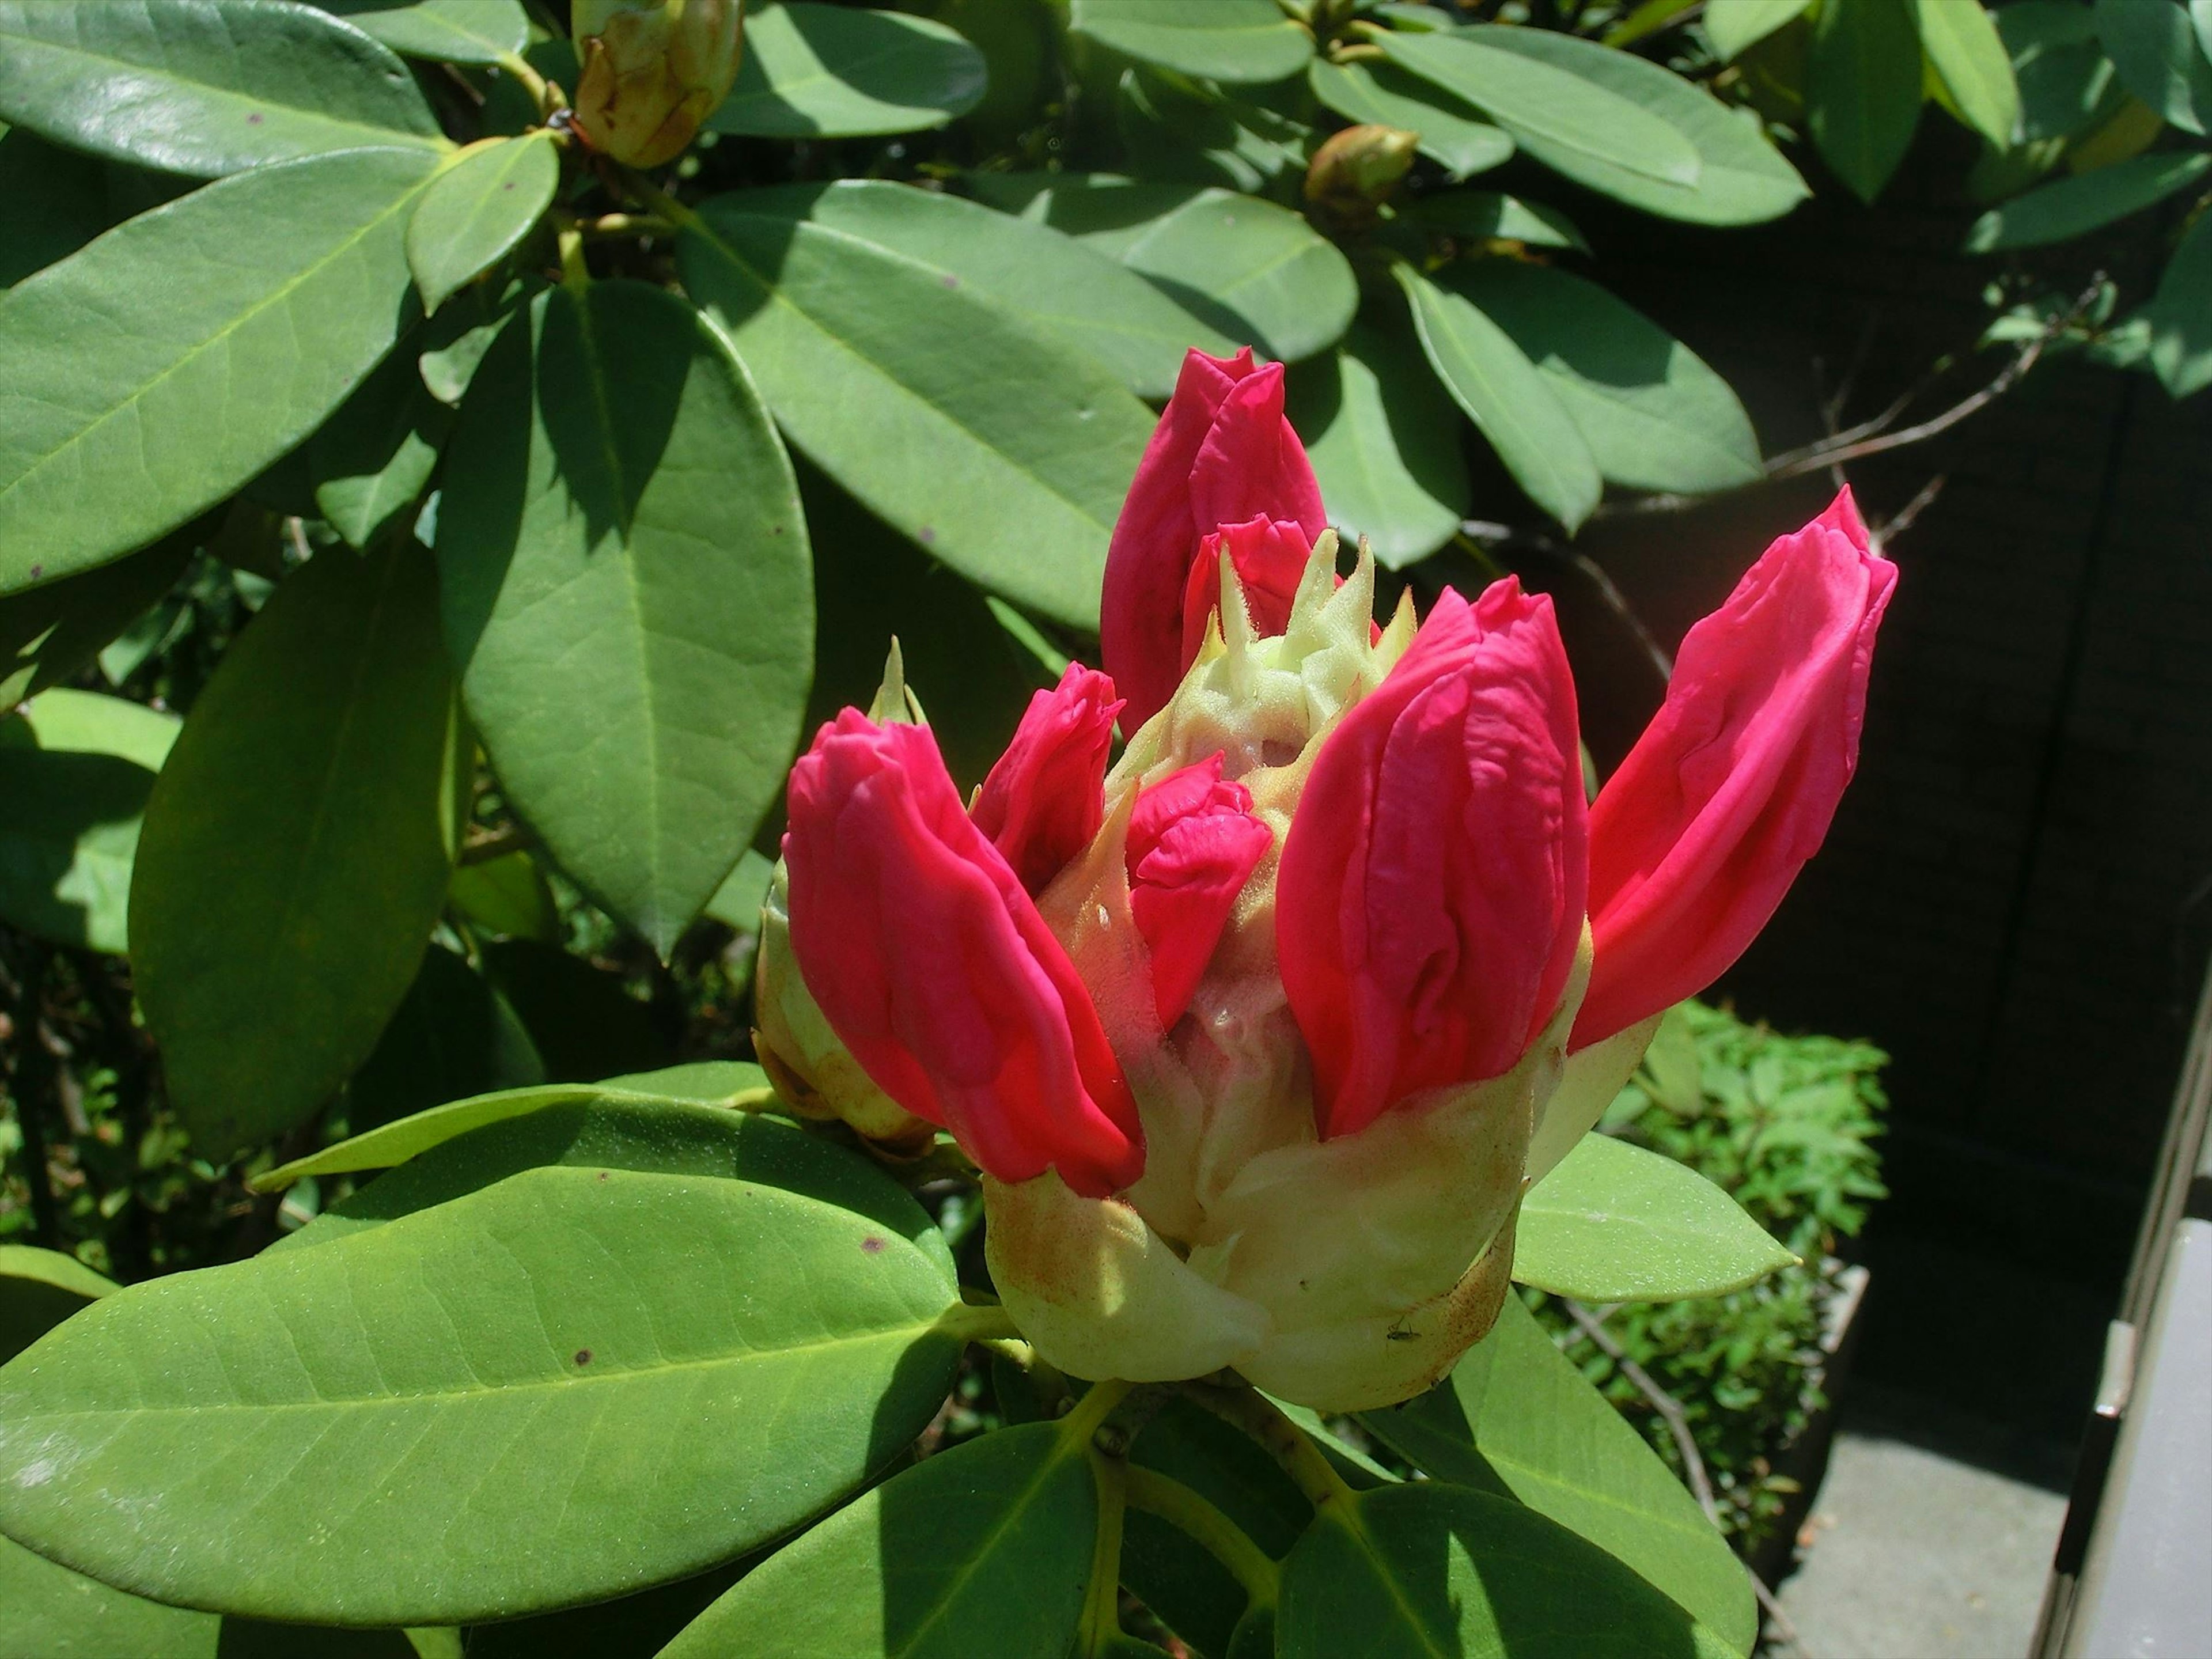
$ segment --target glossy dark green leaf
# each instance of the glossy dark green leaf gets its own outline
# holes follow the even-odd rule
[[[137,990],[163,1056],[171,1098],[204,1154],[216,1156],[251,1145],[310,1115],[367,1055],[412,978],[446,891],[454,835],[449,788],[456,735],[452,672],[438,635],[434,576],[421,550],[399,546],[368,557],[329,549],[289,577],[229,649],[195,706],[149,801],[131,892],[130,927]]]
[[[1413,340],[1377,323],[1359,320],[1334,350],[1291,369],[1285,410],[1313,465],[1330,522],[1350,538],[1366,538],[1377,560],[1395,569],[1423,558],[1452,538],[1468,508],[1468,488],[1455,408]]]
[[[669,1064],[676,1033],[665,1027],[657,1011],[635,995],[624,975],[554,945],[519,938],[482,942],[478,957],[483,971],[522,1020],[554,1081],[596,1081],[623,1073],[641,1072]]]
[[[1130,58],[1186,75],[1226,83],[1277,82],[1301,71],[1313,56],[1314,43],[1311,33],[1289,18],[1273,0],[1209,0],[1199,6],[1184,0],[1071,0],[1069,30]]]
[[[222,1621],[215,1615],[167,1606],[127,1594],[46,1559],[3,1535],[0,1540],[0,1659],[216,1659]]]
[[[474,927],[489,933],[530,939],[552,945],[562,942],[562,924],[555,901],[541,867],[527,852],[518,849],[481,862],[457,866],[449,890],[449,901]]]
[[[886,181],[849,179],[830,185],[772,187],[718,198],[748,214],[806,222],[928,266],[950,285],[957,285],[1112,368],[1129,391],[1163,402],[1173,390],[1187,349],[1225,355],[1235,348],[1227,337],[1200,322],[1128,267],[1046,226],[958,198]]]
[[[1915,21],[1926,58],[1964,122],[2002,150],[2014,143],[2021,119],[2021,96],[2006,47],[1990,12],[1979,3],[1960,4],[1946,0],[1914,0]]]
[[[44,1334],[85,1306],[118,1288],[113,1282],[66,1254],[29,1245],[0,1243],[0,1364],[3,1364]],[[4,1640],[0,1640],[0,1652],[5,1652]]]
[[[25,698],[69,681],[131,624],[157,603],[181,575],[192,550],[190,538],[180,534],[137,554],[65,580],[0,598],[0,714]]]
[[[2153,300],[2144,310],[2151,325],[2151,362],[2162,384],[2175,399],[2189,397],[2212,385],[2212,214],[2199,213],[2166,266]]]
[[[213,177],[300,157],[373,146],[406,147],[427,158],[451,149],[405,66],[368,35],[309,6],[261,6],[250,0],[97,0],[97,3],[55,3],[55,0],[0,0],[0,117],[70,146],[171,172]]]
[[[1418,133],[1422,153],[1440,163],[1454,178],[1462,178],[1502,164],[1515,153],[1512,136],[1449,94],[1388,62],[1338,64],[1317,58],[1308,68],[1309,82],[1318,100],[1355,124],[1377,124]]]
[[[511,325],[476,373],[451,445],[436,532],[446,629],[474,723],[513,805],[560,866],[665,955],[736,862],[780,789],[796,742],[811,668],[813,623],[807,537],[787,459],[745,374],[720,334],[679,297],[640,282],[616,281],[547,292]]]
[[[2179,191],[2197,185],[2212,170],[2212,153],[2182,151],[2141,155],[2033,189],[1980,216],[1968,231],[1966,251],[1978,253],[2042,246],[2069,240],[2139,211]]]
[[[1437,1480],[1481,1490],[1501,1489],[1623,1561],[1742,1654],[1750,1652],[1759,1631],[1759,1610],[1748,1574],[1695,1500],[1638,1432],[1581,1374],[1516,1297],[1507,1297],[1493,1330],[1438,1387],[1399,1407],[1362,1414],[1366,1427]]]
[[[732,93],[708,119],[709,127],[731,134],[782,138],[865,137],[939,128],[977,105],[987,88],[983,56],[954,30],[934,20],[888,11],[784,0],[746,12],[743,57]]]
[[[1149,179],[1218,185],[1257,196],[1285,191],[1305,173],[1309,148],[1320,138],[1313,129],[1267,106],[1237,97],[1232,91],[1143,65],[1131,64],[1115,88],[1114,115],[1128,173]]]
[[[938,1409],[959,1352],[957,1291],[940,1263],[864,1217],[769,1185],[576,1167],[537,1167],[465,1197],[326,1243],[148,1282],[95,1304],[0,1371],[0,1519],[11,1536],[120,1587],[257,1617],[366,1625],[461,1623],[599,1599],[706,1569],[787,1530],[890,1462]]]
[[[357,1133],[436,1105],[493,1091],[532,1086],[544,1081],[544,1065],[520,1019],[493,988],[454,952],[434,945],[426,951],[413,981],[370,1054],[348,1084],[346,1113],[349,1127]]]
[[[519,0],[308,0],[324,10],[340,15],[396,52],[422,58],[460,63],[492,64],[522,52],[529,39],[528,19]]]
[[[1670,121],[1569,67],[1523,58],[1493,44],[1496,35],[1510,32],[1495,26],[1477,26],[1443,33],[1376,35],[1376,41],[1397,65],[1480,109],[1511,133],[1519,147],[1540,162],[1583,183],[1595,166],[1601,179],[1623,170],[1656,181],[1693,188],[1703,168],[1697,146]]]
[[[0,211],[11,233],[0,246],[0,289],[75,252],[125,216],[111,200],[106,180],[107,162],[50,143],[26,128],[16,127],[0,134]]]
[[[985,201],[1061,230],[1138,271],[1197,317],[1231,339],[1252,344],[1269,356],[1292,362],[1326,349],[1341,337],[1358,304],[1358,283],[1345,256],[1297,214],[1255,198],[1198,185],[1128,182],[1081,174],[969,174],[969,183]]]
[[[125,951],[131,871],[147,798],[179,726],[176,716],[113,696],[58,688],[40,693],[0,722],[0,799],[8,804],[0,818],[0,918],[27,932],[65,945],[112,952]]]
[[[2176,0],[2096,0],[2094,16],[2099,38],[2126,88],[2166,120],[2188,132],[2202,135],[2212,129],[2212,65],[2193,30],[2189,15]]]
[[[1402,262],[1393,269],[1407,297],[1424,353],[1452,398],[1475,422],[1531,500],[1571,531],[1587,519],[1601,494],[1602,480],[1588,444],[1546,378],[1504,330],[1461,292],[1439,285]]]
[[[783,430],[799,449],[866,506],[972,580],[1059,621],[1094,629],[1106,541],[1154,418],[1106,369],[928,268],[831,229],[747,212],[736,198],[710,202],[678,241],[679,264],[690,294],[720,317]]]
[[[1747,414],[1728,384],[1688,348],[1597,284],[1561,270],[1504,258],[1479,262],[1462,275],[1456,289],[1508,334],[1539,370],[1581,433],[1605,479],[1632,489],[1695,494],[1741,487],[1761,478],[1758,441]]]
[[[1745,50],[1810,10],[1814,0],[1707,0],[1700,19],[1717,58],[1723,63],[1731,62]]]
[[[1687,222],[1717,225],[1747,224],[1771,220],[1787,213],[1810,193],[1803,180],[1746,112],[1731,108],[1657,63],[1569,34],[1544,28],[1493,28],[1484,37],[1493,48],[1567,70],[1640,106],[1689,140],[1700,162],[1695,184],[1684,185],[1585,157],[1577,182],[1645,212]]]
[[[1098,1503],[1085,1445],[1052,1425],[1006,1428],[930,1457],[854,1501],[757,1568],[663,1650],[663,1659],[720,1659],[734,1653],[775,1654],[781,1659],[970,1659],[976,1655],[1063,1656],[1073,1640],[1091,1572]]]
[[[450,295],[508,252],[536,226],[552,200],[560,179],[558,153],[552,133],[542,131],[520,137],[489,141],[472,148],[445,170],[424,194],[410,221],[406,236],[406,254],[426,311],[434,311]]]
[[[1587,253],[1591,252],[1578,229],[1565,215],[1554,208],[1493,191],[1477,190],[1449,190],[1429,194],[1405,205],[1397,214],[1398,221],[1425,230],[1475,241],[1495,240],[1516,241],[1530,246],[1566,248]]]
[[[1322,1514],[1285,1563],[1277,1636],[1281,1659],[1330,1659],[1355,1651],[1367,1659],[1731,1659],[1735,1650],[1614,1558],[1537,1511],[1508,1499],[1436,1482],[1419,1482],[1364,1493]]]
[[[1923,52],[1911,0],[1826,0],[1815,18],[1808,64],[1807,122],[1817,149],[1832,170],[1863,201],[1870,204],[1878,197],[1910,146],[1917,121],[1923,93]]]
[[[314,483],[314,504],[324,518],[355,548],[367,548],[390,528],[411,526],[415,511],[432,475],[453,420],[452,410],[428,392],[407,344],[381,362],[307,442],[305,460]]]
[[[2094,12],[2072,0],[2015,0],[1991,15],[2012,64],[2021,101],[2021,139],[2028,145],[2052,138],[2072,138],[2111,118],[2126,94],[2097,39]]]
[[[0,591],[12,591],[87,568],[138,547],[234,491],[308,435],[389,349],[412,312],[402,232],[433,165],[427,153],[363,149],[258,169],[215,183],[126,223],[0,296]],[[134,328],[87,327],[85,319],[131,314]]]
[[[1525,1285],[1589,1303],[1672,1300],[1740,1290],[1796,1260],[1721,1188],[1683,1164],[1623,1141],[1591,1133],[1524,1198],[1516,1238],[1513,1277]]]

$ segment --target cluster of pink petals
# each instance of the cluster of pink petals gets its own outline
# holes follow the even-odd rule
[[[1520,1060],[1557,1009],[1589,917],[1594,961],[1571,1046],[1596,1043],[1706,987],[1741,956],[1821,841],[1855,762],[1874,636],[1895,580],[1845,494],[1814,524],[1771,544],[1724,605],[1689,632],[1662,710],[1591,807],[1584,808],[1574,687],[1548,600],[1502,580],[1470,604],[1446,592],[1389,675],[1322,738],[1278,862],[1273,928],[1284,989],[1311,1058],[1318,1133],[1352,1135],[1413,1096],[1504,1075]],[[1100,1197],[1133,1182],[1145,1155],[1136,1110],[1089,994],[1034,900],[1098,835],[1112,725],[1132,731],[1167,703],[1201,646],[1226,551],[1259,633],[1281,632],[1322,516],[1319,488],[1283,413],[1280,366],[1255,367],[1249,350],[1225,362],[1194,352],[1136,477],[1110,546],[1101,619],[1106,675],[1078,666],[1036,699],[970,811],[964,811],[927,729],[840,714],[794,769],[786,848],[793,951],[823,1014],[872,1080],[908,1111],[951,1130],[983,1169],[1010,1182],[1054,1169],[1077,1193]],[[1133,804],[1125,850],[1133,917],[1146,948],[1161,1026],[1182,1017],[1273,834],[1216,757],[1153,784]]]

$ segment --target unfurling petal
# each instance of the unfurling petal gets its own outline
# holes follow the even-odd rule
[[[1122,706],[1108,676],[1072,663],[1055,688],[1035,693],[1005,754],[988,775],[970,811],[971,819],[1011,865],[1024,890],[1035,896],[1080,854],[1097,833],[1103,819],[1103,781],[1115,720]]]
[[[1171,1027],[1188,1006],[1245,883],[1272,843],[1272,831],[1251,812],[1251,796],[1243,785],[1221,778],[1223,757],[1218,754],[1168,777],[1140,795],[1133,811],[1127,844],[1132,915],[1151,957],[1155,1004],[1162,1027]]]

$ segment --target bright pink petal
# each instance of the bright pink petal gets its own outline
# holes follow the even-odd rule
[[[1256,519],[1224,526],[1201,538],[1199,554],[1191,565],[1183,596],[1182,659],[1186,668],[1197,656],[1220,600],[1219,559],[1226,548],[1244,592],[1246,613],[1255,634],[1262,637],[1280,635],[1287,629],[1292,604],[1311,550],[1312,539],[1293,521]]]
[[[1251,797],[1243,785],[1221,778],[1222,756],[1182,769],[1144,793],[1133,810],[1127,849],[1133,916],[1151,957],[1156,1010],[1163,1027],[1171,1027],[1188,1006],[1245,884],[1273,842],[1272,831],[1250,812]]]
[[[1078,664],[1071,664],[1055,688],[1035,693],[1009,746],[982,784],[969,816],[1005,858],[1028,893],[1037,894],[1094,839],[1103,821],[1103,782],[1115,720],[1121,707],[1109,678]]]

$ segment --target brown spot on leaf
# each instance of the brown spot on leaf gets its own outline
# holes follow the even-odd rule
[[[264,118],[262,112],[249,112],[246,118],[249,125],[258,125],[263,124]]]
[[[886,1242],[883,1237],[870,1234],[862,1239],[860,1247],[865,1253],[872,1255],[879,1254],[884,1249]]]
[[[579,1367],[589,1364],[593,1358],[592,1351],[588,1348],[581,1348],[575,1352],[574,1362]]]

